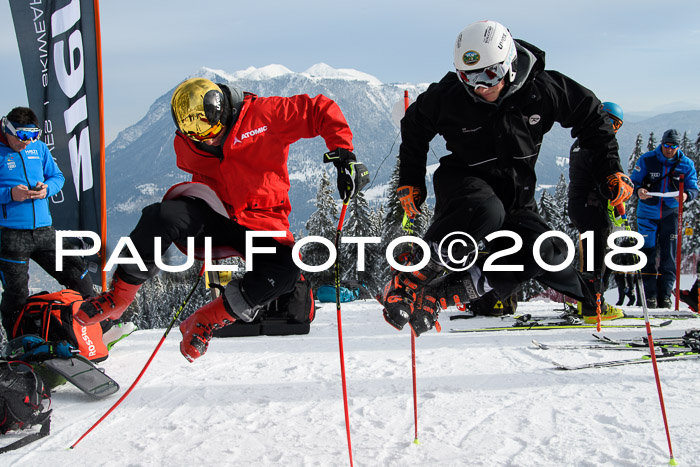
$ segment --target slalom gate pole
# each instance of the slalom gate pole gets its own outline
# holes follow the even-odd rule
[[[660,406],[666,434],[669,452],[669,465],[674,466],[678,465],[673,454],[670,433],[658,369],[658,367],[649,318],[644,286],[642,277],[641,268],[635,272],[635,276],[638,286],[639,297],[641,299],[649,349],[658,393]],[[626,214],[624,204],[619,205],[618,212],[624,221],[626,230],[631,230]]]
[[[351,441],[351,435],[349,417],[347,390],[345,371],[344,355],[342,333],[340,290],[340,264],[338,251],[342,229],[350,197],[349,195],[343,202],[336,233],[335,242],[336,260],[334,265],[336,296],[336,301],[339,347],[340,364],[345,418],[349,459],[350,465],[352,467],[353,463]]]
[[[199,274],[197,280],[173,317],[162,337],[143,368],[129,388],[127,390],[107,412],[96,422],[75,442],[71,445],[69,449],[73,449],[74,448],[115,409],[119,406],[124,399],[129,395],[141,378],[149,366],[171,330],[180,314],[184,309],[198,286],[204,273],[204,265],[203,265]]]
[[[412,368],[413,399],[414,413],[414,443],[419,445],[418,436],[418,418],[417,395],[417,383],[416,360],[416,354],[415,337],[412,328],[410,333],[411,337],[411,346]],[[404,228],[410,236],[413,234],[413,229],[415,221],[414,217],[408,217],[408,223],[403,223],[409,227]],[[410,102],[408,90],[404,90],[404,112],[408,109]],[[413,251],[413,244],[411,244],[411,248]]]
[[[411,328],[411,342],[412,364],[413,397],[414,417],[414,444],[419,444],[418,435],[418,418],[417,395],[417,382],[416,361],[416,357],[415,336]]]
[[[673,466],[678,465],[673,455],[670,433],[662,391],[657,362],[648,312],[644,287],[640,271],[639,270],[635,273],[641,295],[641,297],[644,317],[648,343],[650,352],[661,410],[663,420],[666,434],[670,458],[669,465]]]
[[[680,174],[678,201],[678,223],[677,228],[676,273],[675,298],[675,311],[679,311],[680,299],[680,288],[681,272],[682,252],[683,224],[683,205],[684,183],[684,174]]]
[[[410,330],[411,342],[411,352],[413,397],[414,419],[414,444],[419,444],[418,435],[418,418],[417,395],[416,347],[415,342],[415,335],[412,329]],[[413,229],[415,221],[414,217],[410,217],[404,212],[404,220],[402,224],[402,229],[411,236],[414,232]],[[411,252],[413,252],[414,245],[411,242]]]

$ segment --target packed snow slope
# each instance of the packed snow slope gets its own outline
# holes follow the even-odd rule
[[[397,332],[383,321],[380,305],[370,300],[342,304],[342,324],[354,465],[361,466],[531,466],[554,465],[597,466],[667,466],[668,450],[651,364],[572,371],[553,370],[552,359],[568,364],[642,356],[645,351],[535,349],[531,339],[547,343],[592,343],[591,329],[509,331],[481,333],[449,333],[450,329],[503,324],[497,317],[449,321],[456,309],[441,313],[442,333],[432,331],[416,339],[418,443],[414,443],[414,423],[410,331]],[[174,328],[140,382],[122,404],[72,450],[67,449],[111,407],[137,376],[163,334],[164,330],[138,331],[116,345],[103,368],[123,386],[117,395],[95,402],[70,385],[59,386],[53,396],[54,411],[51,435],[22,449],[2,455],[2,465],[71,467],[88,463],[107,466],[198,465],[269,466],[340,466],[349,464],[343,405],[335,303],[322,303],[309,335],[213,339],[207,355],[190,364],[179,353],[180,332]],[[699,359],[659,364],[674,453],[681,466],[699,465],[700,445],[697,440],[700,416]],[[668,327],[654,329],[654,337],[681,335],[687,328],[700,327],[700,319],[676,320]],[[540,302],[521,303],[518,312],[555,311],[560,304]],[[616,338],[646,335],[644,328],[603,330],[602,334]],[[641,320],[621,320],[614,323],[643,324]],[[3,445],[14,439],[5,435]]]

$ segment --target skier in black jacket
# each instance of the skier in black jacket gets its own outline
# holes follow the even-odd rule
[[[386,321],[399,330],[409,321],[416,335],[431,328],[434,320],[435,301],[450,305],[454,300],[455,291],[461,291],[462,301],[473,300],[493,289],[499,297],[507,297],[522,283],[532,278],[583,303],[584,316],[595,316],[595,296],[592,283],[570,266],[556,272],[546,271],[535,262],[532,246],[540,235],[551,230],[537,212],[535,198],[536,179],[535,166],[543,137],[557,121],[563,127],[572,129],[572,136],[594,155],[594,177],[616,206],[631,195],[631,183],[621,168],[615,135],[600,102],[592,92],[560,73],[544,69],[544,52],[523,40],[514,41],[505,26],[490,20],[472,23],[460,33],[455,44],[455,72],[448,72],[439,83],[433,83],[407,110],[402,120],[398,194],[407,215],[416,216],[426,196],[425,174],[429,143],[437,133],[444,137],[449,154],[441,158],[434,180],[436,203],[433,221],[424,237],[431,250],[430,259],[421,258],[421,249],[413,259],[413,263],[426,263],[418,271],[397,273],[385,287],[381,297]],[[468,233],[477,243],[495,231],[514,231],[524,241],[521,249],[495,263],[523,266],[501,271],[487,270],[484,277],[478,265],[458,274],[451,274],[455,269],[464,268],[475,258],[475,245],[440,252],[440,242],[448,235],[459,231]],[[568,253],[562,240],[549,237],[539,248],[542,260],[551,266],[563,263]],[[497,252],[513,246],[513,240],[501,237],[489,242],[489,250]],[[603,304],[603,319],[615,318],[618,313]]]
[[[570,148],[569,166],[568,213],[572,222],[580,233],[593,232],[593,240],[580,242],[585,251],[582,258],[583,270],[592,269],[602,294],[612,271],[604,265],[608,236],[612,231],[614,225],[622,222],[616,210],[610,206],[608,200],[600,191],[594,175],[593,167],[595,156],[590,150],[581,147],[577,139]],[[626,274],[621,272],[614,275],[619,292],[619,300],[616,305],[622,305],[625,296],[629,297],[629,306],[635,303],[635,287],[633,274]],[[618,104],[611,102],[603,102],[601,108],[607,114],[615,134],[623,125],[623,110]],[[616,261],[621,264],[630,265],[637,263],[636,256],[629,253],[617,255]],[[591,265],[587,263],[589,249],[593,248]],[[628,247],[634,244],[628,240],[622,242]]]

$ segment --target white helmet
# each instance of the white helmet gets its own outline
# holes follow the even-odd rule
[[[479,21],[469,25],[458,35],[454,49],[454,63],[459,79],[465,84],[472,87],[480,86],[489,87],[497,84],[506,76],[511,83],[515,79],[517,51],[512,36],[505,26],[494,21]]]

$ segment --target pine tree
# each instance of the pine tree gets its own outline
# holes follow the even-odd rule
[[[387,251],[387,248],[390,242],[399,237],[407,235],[402,226],[404,212],[396,192],[398,185],[399,167],[397,158],[389,183],[386,194],[387,201],[384,207],[384,215],[381,234],[382,240],[380,250],[384,255]],[[388,262],[384,260],[381,270],[376,272],[381,278],[381,282],[384,283],[388,281],[391,275],[391,268]],[[409,251],[410,247],[407,243],[395,248],[393,252],[394,257],[404,252]]]
[[[180,308],[184,299],[197,281],[198,274],[201,269],[201,262],[195,261],[195,265],[185,271],[174,273],[162,272],[147,281],[138,292],[135,299],[124,314],[122,319],[126,321],[132,321],[141,329],[166,328],[171,321],[175,312]],[[211,300],[211,295],[204,285],[204,280],[202,280],[179,317],[180,322],[187,318],[192,313]]]
[[[651,132],[647,143],[647,152],[649,152],[655,150],[657,146],[656,140],[653,132]]]
[[[641,134],[638,134],[636,140],[634,149],[632,153],[629,157],[628,162],[627,173],[631,173],[640,157],[643,153],[642,146],[643,142]]]
[[[320,236],[334,243],[337,227],[338,209],[333,197],[334,193],[327,173],[323,172],[317,193],[315,204],[317,210],[312,214],[306,224],[307,236]],[[330,253],[327,247],[317,242],[306,244],[302,249],[302,256],[305,264],[314,266],[323,264],[329,259]],[[320,272],[304,272],[305,276],[311,283],[314,289],[321,285],[334,283],[334,268],[330,267]]]
[[[685,228],[690,228],[692,231],[692,235],[683,237],[682,250],[683,258],[687,259],[685,265],[687,267],[686,272],[690,272],[695,271],[695,263],[700,260],[700,229],[698,226],[698,219],[700,219],[700,201],[697,199],[689,203],[684,203],[683,222]],[[699,132],[696,140],[687,147],[687,151],[684,151],[685,155],[691,159],[695,165],[696,171],[700,168],[700,133]]]
[[[543,189],[539,202],[538,208],[540,214],[549,226],[553,226],[557,222],[558,218],[557,212],[558,206],[557,206],[553,196],[549,194],[549,192]]]
[[[358,245],[354,243],[341,243],[341,271],[342,279],[349,280],[357,280],[365,285],[370,292],[377,290],[381,287],[378,276],[374,272],[372,268],[377,262],[376,256],[380,254],[380,243],[364,244],[364,271],[358,271]],[[349,219],[346,218],[346,224],[343,230],[343,236],[362,238],[379,236],[376,227],[374,218],[363,193],[359,192],[356,196],[352,198],[348,206],[348,213]]]
[[[372,280],[365,283],[368,290],[373,296],[380,292],[385,283],[383,272],[387,263],[385,252],[382,248],[383,242],[379,244],[375,245],[376,250],[376,254],[366,257],[366,262],[367,272],[372,275]],[[385,216],[385,209],[383,205],[379,205],[371,211],[372,232],[374,236],[381,236],[383,231],[383,223]]]
[[[687,131],[684,131],[680,146],[680,150],[687,156],[692,149],[692,144],[687,134]]]
[[[633,172],[634,168],[638,161],[641,156],[644,152],[642,149],[643,140],[641,134],[638,134],[636,139],[634,151],[629,155],[628,172],[630,175]],[[636,198],[632,197],[626,204],[626,213],[630,223],[634,229],[634,225],[636,217]]]
[[[577,233],[575,228],[570,221],[568,213],[568,184],[563,173],[562,173],[555,189],[554,196],[555,205],[559,207],[557,211],[557,220],[555,224],[551,225],[555,230],[562,232],[573,239],[577,238]]]

